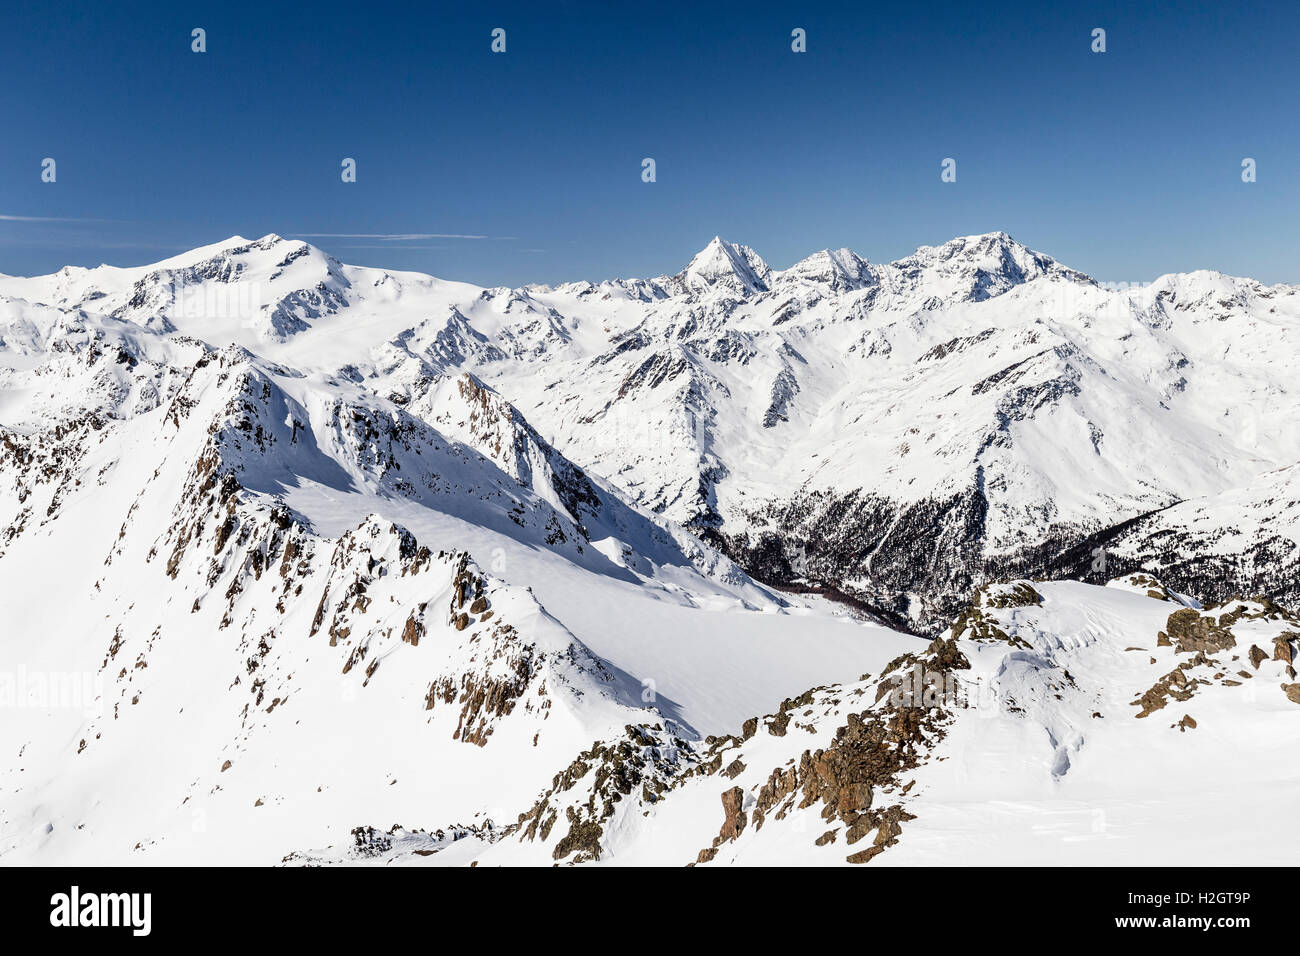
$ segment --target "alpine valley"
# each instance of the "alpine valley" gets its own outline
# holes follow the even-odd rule
[[[0,864],[534,865],[1292,863],[1300,854],[1300,679],[1300,386],[1300,288],[1195,271],[1116,291],[998,233],[955,239],[882,266],[838,249],[774,271],[751,249],[715,238],[675,276],[506,289],[344,264],[303,241],[234,238],[145,267],[72,268],[35,278],[0,276]]]

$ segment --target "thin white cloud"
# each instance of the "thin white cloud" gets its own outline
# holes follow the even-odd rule
[[[295,236],[307,238],[325,238],[370,239],[393,242],[441,239],[465,239],[469,240],[512,239],[516,237],[497,237],[484,235],[416,233],[400,234],[361,234],[339,233],[296,233]]]
[[[374,249],[392,249],[392,247],[377,243],[375,244],[350,244],[334,246],[331,248],[345,250]],[[400,247],[405,251],[424,250],[446,250],[453,247],[441,245],[417,245]]]
[[[0,221],[17,222],[102,222],[106,220],[85,218],[67,217],[43,217],[21,216],[0,214]]]

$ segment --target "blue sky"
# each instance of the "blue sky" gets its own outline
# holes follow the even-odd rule
[[[304,236],[347,262],[421,271],[489,285],[674,272],[715,234],[751,245],[777,268],[824,247],[848,247],[881,262],[958,235],[998,230],[1104,280],[1141,282],[1164,272],[1206,268],[1299,283],[1300,125],[1296,120],[1298,4],[1063,3],[790,3],[360,4],[7,4],[0,46],[0,272],[33,275],[71,264],[141,264],[234,234]],[[208,53],[190,52],[193,27],[206,28]],[[1092,28],[1107,29],[1107,53],[1090,52]],[[357,183],[340,182],[342,158],[357,159]],[[507,53],[489,51],[494,26],[507,30]],[[1241,182],[1242,157],[1256,159],[1258,182]],[[944,157],[957,160],[957,183],[939,181]],[[807,54],[789,49],[794,27],[807,30]],[[39,181],[44,157],[57,161],[57,183]],[[641,182],[642,158],[657,160],[657,182]]]

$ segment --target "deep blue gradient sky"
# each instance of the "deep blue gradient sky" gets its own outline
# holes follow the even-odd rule
[[[1209,268],[1276,281],[1300,282],[1299,4],[1135,3],[716,3],[394,4],[370,0],[350,4],[122,3],[5,5],[0,32],[0,215],[71,221],[0,221],[0,272],[33,275],[71,264],[141,264],[234,234],[467,235],[491,238],[311,238],[343,261],[421,271],[490,285],[675,272],[716,233],[750,245],[778,268],[821,248],[847,246],[879,262],[958,235],[999,230],[1103,280],[1141,282],[1164,272]],[[190,53],[191,28],[207,29],[208,53]],[[507,53],[490,53],[490,30],[507,29]],[[1108,30],[1108,53],[1091,53],[1091,29]],[[790,31],[807,29],[808,53],[791,53]],[[340,182],[342,158],[358,160],[358,182]],[[942,158],[957,159],[958,182],[940,182]],[[1258,182],[1241,182],[1241,159],[1257,159]],[[641,159],[656,158],[658,182],[641,182]],[[58,182],[40,182],[40,162],[56,158]]]

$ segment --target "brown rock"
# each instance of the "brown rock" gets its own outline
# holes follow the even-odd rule
[[[960,650],[956,639],[951,638],[946,641],[937,637],[928,648],[927,653],[934,655],[933,666],[942,671],[947,671],[955,669],[969,669],[970,665],[964,655]],[[1038,599],[1032,603],[1041,603],[1041,598],[1031,589],[1026,588]]]
[[[1273,659],[1284,663],[1291,664],[1294,660],[1294,656],[1290,643],[1291,635],[1285,634],[1274,638],[1274,654]]]
[[[420,638],[424,632],[424,628],[422,624],[415,619],[414,613],[411,614],[405,625],[401,638],[403,642],[410,644],[414,646],[418,646]]]
[[[1166,626],[1169,638],[1173,643],[1177,653],[1188,653],[1199,652],[1212,653],[1228,649],[1236,646],[1235,637],[1228,628],[1190,608],[1183,608],[1169,615]]]
[[[842,815],[857,811],[863,811],[870,808],[873,796],[873,789],[869,782],[850,782],[841,785],[835,805],[838,812]]]
[[[755,829],[761,828],[766,813],[793,793],[798,783],[797,769],[792,767],[784,771],[775,768],[770,775],[768,780],[760,790],[757,796],[753,813],[753,821]],[[784,810],[777,813],[777,819],[783,819]]]
[[[1140,705],[1142,710],[1135,717],[1144,718],[1156,710],[1165,708],[1167,701],[1165,695],[1168,686],[1162,681],[1147,691],[1134,703]]]
[[[857,842],[870,833],[875,828],[875,824],[869,815],[863,815],[854,822],[849,828],[846,833],[846,842],[851,845]]]
[[[733,779],[746,769],[746,765],[737,757],[726,769],[721,773],[729,779]]]
[[[736,786],[720,795],[725,815],[724,821],[718,837],[715,841],[715,846],[723,842],[735,840],[744,830],[747,822],[747,816],[742,809],[744,798],[744,792],[741,787]]]
[[[883,846],[873,845],[863,850],[845,857],[847,862],[855,864],[865,863],[885,849]]]
[[[878,703],[886,696],[901,686],[902,680],[898,678],[880,681],[877,686],[875,702]]]
[[[1282,688],[1289,700],[1300,705],[1300,683],[1294,683],[1292,684],[1283,684]]]
[[[1268,659],[1267,653],[1256,645],[1252,644],[1249,651],[1249,658],[1254,667],[1257,669],[1263,661]]]

